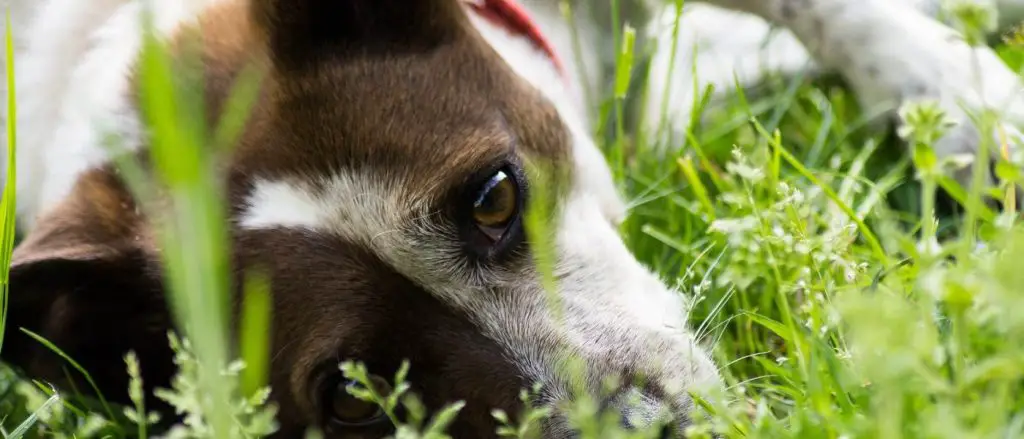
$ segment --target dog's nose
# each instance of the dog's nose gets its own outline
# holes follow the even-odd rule
[[[662,439],[670,439],[681,438],[683,430],[688,423],[689,418],[687,413],[682,413],[671,404],[656,396],[656,394],[641,387],[628,387],[615,392],[615,395],[602,401],[601,413],[618,415],[621,428],[629,432],[659,433],[655,437]],[[570,421],[566,412],[556,411],[555,415],[545,421],[543,439],[579,439],[582,434],[579,426]],[[645,434],[644,437],[652,437]]]
[[[608,407],[620,412],[622,426],[629,430],[642,430],[650,428],[664,428],[666,432],[675,431],[673,425],[679,423],[670,405],[649,392],[637,387],[630,387],[617,395],[609,401]]]

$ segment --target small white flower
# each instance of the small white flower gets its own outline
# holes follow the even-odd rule
[[[753,183],[759,182],[764,178],[764,174],[762,170],[748,165],[744,163],[732,162],[726,165],[727,171],[738,176],[743,179]]]
[[[721,219],[717,219],[710,224],[709,231],[718,232],[725,234],[730,234],[743,232],[751,230],[757,226],[757,219],[749,216],[736,219],[731,218]]]

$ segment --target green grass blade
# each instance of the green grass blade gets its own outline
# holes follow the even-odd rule
[[[16,213],[16,144],[17,132],[16,127],[17,109],[15,83],[13,39],[11,25],[10,10],[6,14],[5,23],[6,80],[7,88],[6,135],[7,142],[6,149],[6,161],[7,165],[4,188],[0,208],[3,231],[0,235],[0,352],[2,352],[8,310],[9,282],[10,267],[15,237]]]
[[[45,401],[43,405],[30,414],[29,417],[19,424],[7,437],[9,439],[22,439],[29,431],[40,419],[40,414],[49,409],[61,401],[60,394],[54,391],[50,397]]]
[[[270,336],[272,321],[272,304],[269,279],[255,271],[247,280],[245,287],[240,338],[241,357],[245,361],[246,367],[242,372],[241,381],[243,395],[250,396],[265,386],[268,378]]]
[[[91,376],[88,371],[77,362],[58,347],[43,337],[25,328],[20,328],[20,330],[62,358],[84,377],[98,397],[105,412],[109,419],[116,419],[114,414],[102,393]]]

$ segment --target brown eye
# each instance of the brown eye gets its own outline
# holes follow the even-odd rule
[[[504,171],[498,171],[482,187],[473,205],[472,217],[478,228],[493,241],[499,241],[518,212],[519,206],[519,190],[516,183],[512,177]]]
[[[359,399],[348,392],[348,387],[363,387],[358,382],[341,380],[331,391],[328,410],[330,416],[334,422],[344,426],[362,426],[386,419],[382,409],[376,403]],[[385,380],[376,376],[370,376],[371,382],[379,395],[385,396],[391,393],[391,389]]]

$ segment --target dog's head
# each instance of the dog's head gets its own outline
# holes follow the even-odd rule
[[[431,409],[460,400],[467,403],[453,427],[455,437],[489,437],[495,432],[491,409],[520,412],[519,390],[542,384],[538,402],[560,407],[587,391],[637,424],[665,409],[684,419],[692,403],[686,393],[695,384],[718,382],[714,366],[686,328],[682,298],[634,260],[615,230],[622,211],[607,168],[586,132],[511,68],[476,31],[460,1],[451,0],[386,1],[254,0],[249,4],[226,2],[207,10],[195,28],[182,29],[180,38],[200,36],[207,97],[212,108],[220,108],[244,65],[261,65],[266,74],[249,120],[223,168],[229,196],[235,273],[254,266],[269,272],[273,295],[271,380],[283,437],[297,436],[309,426],[320,426],[332,437],[381,437],[391,427],[387,419],[348,397],[338,366],[344,360],[364,361],[371,372],[388,380],[404,359],[411,363],[411,387]],[[40,219],[16,252],[12,273],[12,323],[41,333],[86,367],[109,398],[124,394],[127,384],[121,355],[131,348],[139,353],[147,386],[166,385],[172,371],[165,336],[169,324],[152,226],[111,165],[82,174],[70,196]],[[554,195],[548,242],[553,249],[558,300],[549,300],[523,229],[526,205],[535,194],[535,175],[543,175]],[[62,381],[59,359],[17,333],[3,354],[38,377]],[[546,422],[547,437],[571,436],[563,413]],[[566,366],[572,357],[583,361],[582,376]],[[609,395],[600,393],[607,378],[620,383]]]

